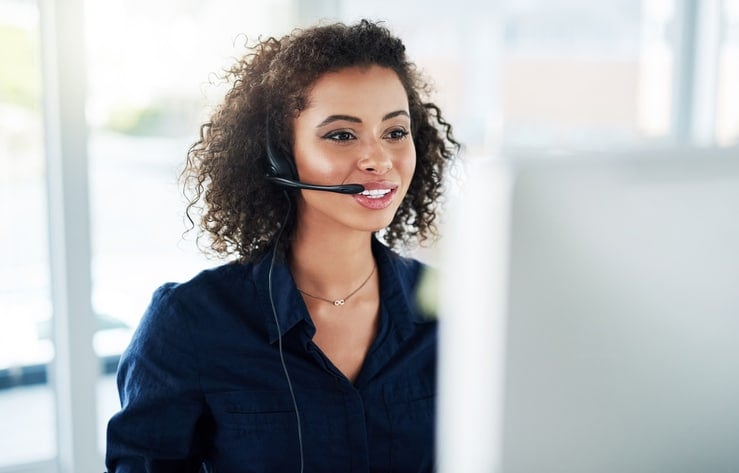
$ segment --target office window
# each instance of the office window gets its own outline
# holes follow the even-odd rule
[[[4,427],[0,430],[0,467],[55,456],[54,412],[53,393],[47,382],[46,365],[53,359],[49,278],[48,237],[43,136],[40,89],[41,85],[39,38],[39,12],[35,1],[27,0],[1,0],[0,5],[0,126],[0,418]]]
[[[601,148],[639,144],[663,140],[669,136],[670,130],[673,50],[670,28],[674,13],[674,2],[667,0],[621,0],[610,2],[579,2],[567,0],[546,1],[505,1],[504,53],[503,68],[504,145],[508,147]]]

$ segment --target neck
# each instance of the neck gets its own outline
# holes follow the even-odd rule
[[[357,232],[351,235],[329,235],[322,232],[316,235],[304,230],[296,232],[295,239],[291,242],[290,263],[293,275],[297,285],[302,290],[319,294],[325,297],[343,297],[354,289],[367,278],[374,267],[374,260],[371,249],[371,234],[366,232]]]

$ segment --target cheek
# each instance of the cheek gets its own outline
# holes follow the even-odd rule
[[[334,170],[334,167],[331,161],[323,159],[319,156],[314,155],[313,159],[305,159],[299,169],[301,169],[305,175],[314,176],[330,176]]]
[[[337,168],[337,160],[333,159],[317,150],[307,150],[296,157],[296,164],[299,176],[302,178],[325,178],[339,171]]]
[[[301,180],[315,180],[321,178],[325,178],[336,171],[335,166],[336,160],[332,158],[331,154],[326,152],[311,136],[305,136],[298,131],[295,138],[295,142],[293,146],[293,154],[297,171]]]
[[[410,183],[415,171],[417,163],[415,152],[415,150],[411,150],[411,153],[399,164],[400,172],[406,176],[406,180]]]

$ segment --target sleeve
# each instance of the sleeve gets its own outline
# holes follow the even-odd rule
[[[175,285],[165,285],[157,290],[135,333],[129,346],[121,357],[117,378],[121,410],[110,419],[107,431],[106,466],[110,473],[145,472],[152,473],[177,472],[198,472],[202,459],[203,444],[200,439],[204,425],[204,400],[200,386],[198,365],[191,333],[188,327],[186,314],[180,309],[175,297]]]

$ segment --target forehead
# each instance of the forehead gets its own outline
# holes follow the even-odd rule
[[[348,112],[358,108],[391,108],[386,111],[408,110],[408,101],[405,89],[395,70],[375,65],[364,67],[350,67],[327,73],[319,77],[308,91],[306,111],[321,109],[329,109],[334,112]]]

